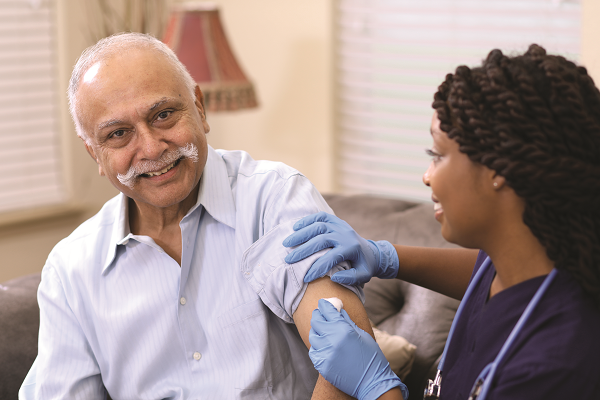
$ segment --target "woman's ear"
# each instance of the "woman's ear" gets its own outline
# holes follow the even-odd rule
[[[506,178],[500,175],[496,174],[494,174],[494,176],[492,180],[492,185],[494,188],[495,189],[500,189],[504,187],[506,183]]]

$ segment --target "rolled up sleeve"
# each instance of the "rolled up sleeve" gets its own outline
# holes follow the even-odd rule
[[[314,262],[329,250],[327,249],[322,250],[305,259],[293,264],[287,264],[283,259],[295,248],[287,248],[282,245],[283,240],[293,232],[293,226],[297,219],[282,223],[273,228],[246,250],[242,258],[241,270],[253,289],[259,296],[264,304],[276,315],[287,323],[293,323],[293,316],[309,284],[303,282],[304,276]],[[346,262],[342,262],[330,270],[326,275],[330,276],[339,271],[349,269],[350,265]],[[356,294],[364,304],[364,294],[361,286],[344,286]]]

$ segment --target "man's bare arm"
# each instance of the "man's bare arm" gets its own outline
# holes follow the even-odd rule
[[[397,278],[432,290],[456,299],[461,300],[465,292],[477,258],[478,250],[458,248],[454,249],[442,249],[394,245],[399,259],[399,268]]]
[[[336,283],[330,281],[329,277],[323,277],[310,283],[293,317],[299,332],[307,348],[310,348],[309,333],[311,328],[310,324],[312,313],[318,306],[318,300],[322,298],[337,297],[343,301],[344,308],[353,321],[362,329],[374,337],[372,329],[365,310],[359,298],[351,291]],[[312,399],[351,399],[351,397],[340,391],[327,381],[320,375],[313,393]],[[393,395],[397,390],[397,397],[388,397],[391,399],[395,398],[402,399],[401,393],[398,388],[394,388],[385,395]]]

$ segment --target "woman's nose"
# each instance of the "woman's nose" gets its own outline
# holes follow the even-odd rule
[[[428,168],[423,175],[422,179],[424,184],[429,187],[430,185],[430,181],[431,167],[431,163]]]

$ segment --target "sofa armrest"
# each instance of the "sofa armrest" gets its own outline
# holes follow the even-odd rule
[[[18,391],[37,355],[38,345],[39,317],[39,309],[37,301],[37,290],[42,276],[38,273],[17,278],[0,284],[0,359],[2,363],[0,367],[0,399],[17,399]]]

